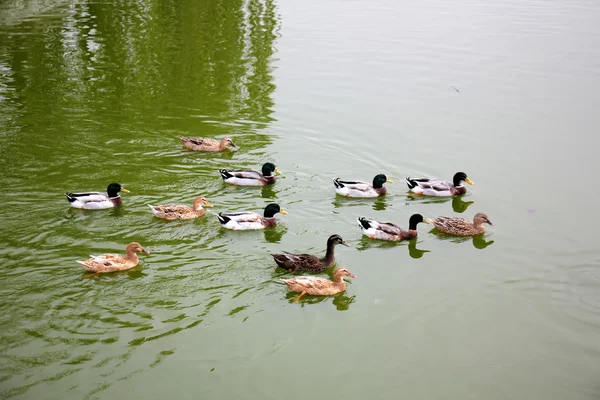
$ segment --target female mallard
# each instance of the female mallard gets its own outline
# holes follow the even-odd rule
[[[425,218],[420,214],[413,214],[409,220],[409,227],[408,231],[404,230],[399,226],[388,222],[381,222],[365,217],[358,217],[359,226],[363,234],[367,236],[371,239],[378,239],[392,241],[399,241],[416,238],[418,234],[416,229],[418,223],[425,222],[423,223],[432,224],[431,220]]]
[[[185,205],[173,204],[163,204],[155,206],[148,204],[155,216],[161,218],[169,220],[185,220],[200,217],[205,214],[205,210],[202,206],[210,207],[210,208],[214,207],[207,199],[202,196],[198,196],[193,203],[193,208]]]
[[[230,213],[226,214],[220,213],[217,216],[222,227],[234,230],[253,230],[262,229],[276,225],[277,221],[275,217],[276,213],[288,214],[286,210],[281,209],[278,204],[273,203],[266,206],[264,210],[264,216],[260,216],[259,214],[252,212],[246,212]]]
[[[105,254],[97,256],[93,256],[89,259],[84,261],[75,261],[84,266],[88,272],[103,273],[127,270],[134,267],[139,263],[139,259],[136,253],[140,253],[151,254],[146,250],[137,242],[131,242],[126,248],[126,256],[115,254]]]
[[[254,170],[230,170],[220,169],[219,171],[224,181],[233,185],[250,186],[261,186],[273,184],[277,177],[272,173],[274,172],[278,174],[282,173],[277,169],[273,163],[267,162],[262,167],[262,173]]]
[[[356,276],[349,272],[349,270],[344,267],[334,269],[333,274],[333,281],[323,278],[311,276],[302,276],[289,279],[282,279],[282,282],[286,284],[289,290],[300,293],[293,301],[298,301],[304,294],[317,295],[332,295],[346,291],[346,284],[342,277],[356,278]]]
[[[372,185],[368,183],[360,181],[344,181],[339,178],[334,179],[334,183],[337,193],[343,196],[350,197],[377,197],[385,195],[387,191],[383,184],[387,182],[392,182],[383,174],[379,174],[374,177]]]
[[[182,136],[179,136],[184,146],[190,150],[212,152],[222,151],[228,149],[237,150],[238,148],[229,137],[224,137],[218,141],[214,139],[210,138],[206,138],[192,137],[187,138]]]
[[[128,193],[130,192],[118,183],[112,183],[108,185],[106,194],[98,192],[76,193],[64,193],[71,207],[83,209],[105,209],[122,205],[122,200],[118,193],[120,191]]]
[[[466,193],[466,188],[462,184],[463,181],[470,185],[474,185],[473,181],[470,180],[464,172],[457,172],[453,178],[453,182],[437,179],[421,178],[417,179],[405,178],[410,191],[414,193],[433,196],[453,196]]]
[[[467,220],[462,218],[452,217],[439,217],[433,220],[434,226],[443,233],[462,236],[471,236],[481,234],[485,232],[483,225],[484,222],[491,226],[495,226],[488,218],[486,214],[482,213],[477,213],[474,217],[473,222]]]
[[[272,256],[279,267],[288,270],[288,272],[297,271],[303,271],[320,272],[332,266],[335,262],[334,248],[338,244],[349,246],[342,238],[341,236],[334,234],[329,237],[327,241],[327,248],[325,257],[321,258],[308,254],[294,254],[285,252],[282,254],[272,254]]]

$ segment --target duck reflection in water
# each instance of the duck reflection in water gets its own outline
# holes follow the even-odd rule
[[[451,201],[452,205],[453,211],[457,213],[462,213],[466,211],[468,207],[472,205],[475,201],[464,201],[463,198],[466,195],[462,195],[453,197],[426,197],[419,195],[407,194],[407,202],[417,201],[423,204],[438,204],[445,203]]]
[[[276,193],[273,189],[273,186],[271,185],[264,185],[266,186],[262,186],[261,195],[262,198],[272,199],[276,199],[278,198]]]
[[[494,243],[494,240],[486,241],[486,234],[482,234],[473,236],[458,236],[446,234],[433,229],[429,232],[437,236],[441,240],[449,240],[455,243],[463,243],[471,240],[473,246],[478,249],[484,249]]]
[[[360,242],[356,246],[357,250],[362,251],[374,247],[382,248],[386,248],[401,247],[406,246],[408,250],[409,256],[414,259],[422,258],[425,253],[432,252],[429,250],[425,250],[417,248],[418,238],[415,238],[410,240],[398,242],[399,241],[392,241],[372,240],[366,237],[367,236],[362,236]]]
[[[289,292],[286,296],[286,298],[290,304],[300,304],[302,308],[306,305],[316,304],[332,300],[332,305],[335,306],[338,311],[344,311],[348,310],[351,304],[355,302],[355,295],[347,296],[345,292],[336,295],[326,296],[314,296],[306,295],[297,301],[294,300],[298,297],[294,292]]]
[[[380,211],[386,210],[388,205],[386,196],[374,198],[362,198],[348,197],[336,196],[332,202],[332,205],[336,208],[358,206],[365,206],[371,204],[373,210]]]
[[[274,227],[267,229],[263,230],[265,240],[268,242],[273,243],[280,243],[280,242],[282,238],[287,232],[287,227],[279,224]]]

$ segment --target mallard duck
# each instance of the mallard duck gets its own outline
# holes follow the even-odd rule
[[[203,216],[205,213],[203,206],[210,207],[210,208],[214,207],[204,196],[198,196],[193,203],[193,208],[185,205],[173,204],[163,204],[155,206],[148,204],[155,216],[161,218],[169,220],[184,220],[191,219]]]
[[[360,181],[345,181],[338,178],[334,179],[334,182],[336,193],[348,197],[377,197],[385,195],[387,191],[383,184],[387,182],[392,182],[383,174],[379,174],[374,177],[372,184]]]
[[[107,188],[107,193],[94,192],[80,193],[73,193],[67,192],[65,195],[70,204],[71,207],[83,209],[105,209],[122,205],[122,199],[117,193],[121,191],[126,193],[130,192],[118,183],[110,183]]]
[[[488,218],[486,214],[482,213],[476,213],[472,222],[463,218],[451,217],[439,217],[433,220],[434,226],[441,232],[454,235],[465,236],[471,236],[481,234],[485,232],[483,225],[484,222],[491,226],[495,226]]]
[[[409,227],[408,231],[403,229],[399,226],[389,222],[381,222],[365,217],[360,217],[357,219],[362,233],[372,239],[378,239],[392,241],[399,241],[416,238],[418,234],[416,229],[418,223],[425,222],[423,223],[432,224],[431,220],[425,218],[420,214],[413,214],[409,220]]]
[[[453,182],[451,182],[439,179],[421,178],[417,179],[405,178],[410,191],[414,193],[432,196],[453,196],[466,193],[466,188],[462,184],[463,181],[470,185],[474,185],[473,181],[470,180],[464,172],[457,172],[453,178]]]
[[[218,141],[214,139],[210,138],[206,138],[192,137],[187,138],[182,136],[179,136],[184,146],[190,150],[211,152],[222,151],[228,149],[233,150],[237,150],[238,148],[229,137],[224,137]]]
[[[273,203],[266,206],[264,210],[264,216],[260,216],[259,214],[252,212],[246,212],[230,213],[226,214],[220,213],[217,216],[222,227],[234,230],[253,230],[262,229],[276,225],[277,221],[274,216],[277,213],[287,214],[288,212],[280,208],[278,204]]]
[[[141,252],[147,254],[151,254],[146,250],[137,242],[131,242],[126,248],[126,254],[125,256],[117,254],[105,254],[97,256],[90,256],[90,259],[83,261],[75,261],[84,266],[87,271],[98,273],[103,273],[127,270],[136,266],[140,262],[137,253]]]
[[[282,279],[282,282],[285,283],[290,291],[301,293],[293,301],[298,301],[304,294],[317,295],[332,295],[346,291],[346,284],[342,277],[356,278],[356,276],[349,272],[349,270],[344,267],[334,269],[333,274],[333,281],[323,278],[311,276],[302,276],[289,279]]]
[[[349,247],[350,245],[343,240],[341,236],[334,234],[329,237],[327,241],[327,246],[326,255],[322,258],[308,254],[294,254],[285,252],[282,254],[271,254],[278,266],[291,272],[294,271],[303,271],[320,272],[332,266],[335,262],[335,258],[334,249],[337,244],[341,244]]]
[[[254,170],[230,170],[220,169],[219,171],[224,181],[233,185],[250,186],[261,186],[273,184],[277,177],[272,173],[274,172],[278,174],[282,173],[277,169],[273,163],[267,162],[262,167],[262,173]]]

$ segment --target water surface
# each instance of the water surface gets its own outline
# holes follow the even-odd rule
[[[0,159],[1,205],[0,397],[7,398],[226,398],[385,397],[475,399],[596,399],[600,394],[600,271],[596,234],[597,160],[600,89],[600,6],[591,1],[418,2],[312,1],[126,1],[8,1],[0,3]],[[328,236],[337,232],[354,247],[337,249],[337,260],[358,276],[343,295],[321,298],[307,296],[296,304],[277,280],[290,274],[276,270],[269,253],[284,251],[322,253]],[[497,225],[480,238],[457,239],[430,233],[430,226],[419,225],[419,239],[405,243],[376,242],[362,237],[355,219],[363,215],[407,226],[410,214],[471,216],[485,211]],[[450,177],[457,171],[465,171],[477,184],[457,200],[407,197],[404,176]],[[92,254],[120,251],[133,240],[153,252],[131,271],[88,277],[75,262]],[[219,228],[214,212],[260,210],[273,201],[289,211],[272,230],[233,233]],[[64,191],[101,190],[114,180],[131,190],[120,209],[93,212],[69,209]],[[221,182],[218,168],[258,168],[270,160],[284,173],[272,188],[233,187]],[[335,196],[332,178],[369,180],[381,172],[396,182],[387,184],[389,195],[381,199],[346,199]],[[146,203],[190,203],[200,194],[216,205],[201,220],[166,222],[153,217]],[[178,136],[233,137],[240,151],[201,155],[181,148]]]

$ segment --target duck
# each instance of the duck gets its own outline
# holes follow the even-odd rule
[[[457,172],[454,176],[452,182],[440,179],[422,178],[414,179],[409,177],[405,178],[410,192],[417,194],[432,196],[454,196],[466,193],[466,187],[462,185],[462,181],[470,185],[474,185],[474,182],[470,180],[465,172]]]
[[[205,213],[203,206],[212,208],[214,207],[204,196],[199,196],[195,198],[192,207],[178,204],[172,204],[148,205],[152,210],[153,214],[157,217],[169,220],[184,220],[197,218],[203,216]]]
[[[106,209],[122,205],[122,199],[118,193],[121,192],[129,193],[129,190],[126,189],[118,183],[110,183],[107,188],[107,193],[94,192],[76,193],[66,192],[65,195],[71,207],[82,209]]]
[[[315,295],[334,295],[346,291],[346,284],[343,277],[356,278],[356,275],[352,274],[346,267],[338,267],[333,272],[333,281],[323,278],[312,276],[303,276],[287,279],[280,280],[287,285],[289,291],[301,293],[293,300],[296,302],[303,296],[306,294]]]
[[[409,227],[407,231],[397,225],[389,222],[380,222],[370,218],[364,217],[359,217],[357,220],[362,233],[371,239],[378,239],[392,241],[401,241],[416,238],[418,235],[417,230],[417,224],[423,222],[428,224],[432,224],[432,221],[423,217],[421,214],[413,214],[409,220]]]
[[[366,198],[384,196],[388,190],[382,185],[387,182],[394,182],[387,178],[385,174],[379,174],[374,177],[372,184],[361,181],[345,181],[338,178],[334,179],[335,190],[337,194],[348,197],[361,197]]]
[[[137,253],[151,254],[146,250],[137,242],[131,242],[126,248],[126,254],[125,256],[117,254],[105,254],[97,256],[92,255],[90,259],[82,261],[75,261],[84,266],[87,271],[97,273],[105,273],[128,270],[136,266],[140,262]]]
[[[444,233],[461,236],[472,236],[481,234],[485,232],[483,225],[485,222],[491,226],[495,226],[489,219],[487,215],[483,213],[478,213],[474,215],[473,222],[462,218],[452,217],[439,217],[433,220],[433,225],[440,231]]]
[[[259,214],[252,212],[242,212],[223,214],[225,213],[219,213],[217,217],[222,227],[233,230],[255,230],[262,229],[276,225],[277,221],[275,217],[275,213],[288,214],[288,212],[280,208],[278,204],[273,203],[266,206],[264,210],[264,216],[260,216]]]
[[[185,147],[191,150],[198,151],[212,152],[223,151],[229,149],[233,151],[237,150],[239,147],[234,144],[231,138],[227,137],[223,137],[220,141],[210,138],[191,137],[187,137],[179,136],[182,142]]]
[[[225,183],[226,182],[234,185],[247,186],[261,186],[275,184],[276,177],[273,172],[280,174],[281,172],[277,169],[273,163],[267,162],[262,167],[262,172],[251,170],[232,170],[220,169],[219,171]]]
[[[350,248],[350,245],[346,243],[340,235],[334,234],[329,237],[327,241],[327,248],[325,256],[322,258],[308,254],[294,254],[286,252],[282,254],[271,254],[278,266],[290,272],[297,271],[301,271],[320,272],[330,267],[335,264],[335,258],[334,249],[337,244],[341,244]]]

